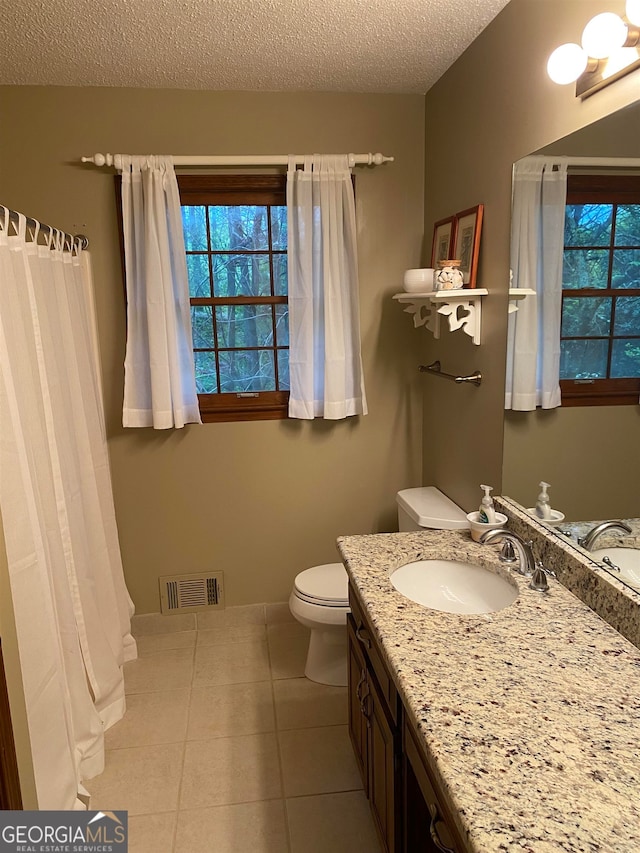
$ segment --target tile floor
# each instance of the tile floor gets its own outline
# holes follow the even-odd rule
[[[139,659],[125,665],[126,717],[106,733],[106,767],[103,774],[85,783],[92,796],[91,809],[127,809],[129,814],[129,853],[379,853],[380,849],[348,738],[346,689],[313,684],[302,676],[309,632],[291,618],[287,604],[229,608],[219,612],[169,616],[135,616],[133,629],[138,641]]]

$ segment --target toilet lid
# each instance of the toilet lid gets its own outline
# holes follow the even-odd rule
[[[341,563],[334,563],[313,567],[302,572],[295,578],[294,587],[297,596],[306,601],[326,606],[333,606],[348,607],[348,577],[346,571]]]

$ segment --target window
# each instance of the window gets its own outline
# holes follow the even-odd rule
[[[283,418],[287,417],[289,378],[288,349],[286,176],[178,176],[189,283],[196,381],[203,422]]]
[[[569,176],[565,216],[560,375],[563,405],[592,405],[637,404],[640,396],[640,176]]]

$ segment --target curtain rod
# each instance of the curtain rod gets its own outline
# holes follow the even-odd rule
[[[591,157],[585,156],[583,157],[567,157],[566,159],[569,166],[607,166],[623,168],[636,168],[640,167],[640,158],[634,157],[621,158],[611,157]]]
[[[288,165],[289,155],[257,155],[221,156],[215,155],[189,156],[173,155],[173,163],[177,166],[267,166]],[[349,166],[360,165],[380,165],[386,162],[394,162],[394,157],[377,153],[353,154],[348,155]],[[81,163],[90,162],[100,167],[105,166],[113,166],[120,168],[122,155],[103,154],[99,153],[89,157],[81,157]],[[291,155],[295,157],[296,163],[304,163],[305,157],[310,155]]]
[[[636,157],[599,157],[537,154],[522,158],[522,160],[554,161],[566,163],[569,166],[606,166],[624,168],[636,168],[640,167],[640,158]]]
[[[57,233],[63,235],[65,244],[69,240],[72,246],[76,241],[79,241],[79,248],[83,250],[87,249],[89,245],[89,240],[85,235],[81,234],[73,235],[60,229],[38,221],[34,218],[24,215],[27,225],[32,226],[36,226],[41,230],[48,230],[50,234]],[[0,209],[8,213],[9,219],[15,223],[19,220],[19,217],[23,215],[16,211],[0,204]]]

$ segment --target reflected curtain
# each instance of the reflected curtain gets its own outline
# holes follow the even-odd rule
[[[201,423],[196,387],[187,271],[179,193],[172,158],[168,156],[140,156],[118,155],[122,177],[122,203],[127,299],[127,338],[123,416],[123,426],[128,427],[181,428],[187,423]]]
[[[125,586],[118,542],[105,435],[91,302],[89,254],[67,244],[61,232],[52,232],[46,245],[38,245],[37,228],[29,235],[24,216],[19,216],[16,233],[12,233],[8,212],[0,206],[0,501],[39,809],[86,808],[81,781],[102,772],[104,765],[104,730],[121,718],[125,709],[122,663],[137,656],[129,626],[133,607]]]
[[[289,358],[290,378],[289,417],[304,419],[337,419],[368,413],[362,368],[359,313],[355,204],[351,176],[347,155],[314,155],[305,159],[304,169],[296,169],[294,158],[290,158],[287,179],[288,250],[288,283],[290,346]]]
[[[523,411],[533,410],[538,406],[546,409],[561,406],[561,398],[559,382],[560,360],[560,338],[562,299],[562,280],[567,173],[567,162],[563,160],[532,157],[517,162],[514,166],[511,237],[511,266],[514,287],[534,289],[536,298],[528,297],[518,302],[518,310],[509,316],[505,408]]]

